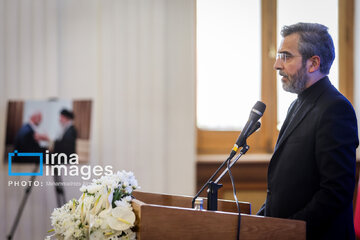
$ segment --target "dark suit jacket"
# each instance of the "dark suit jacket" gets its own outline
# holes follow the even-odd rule
[[[62,137],[62,139],[56,140],[54,144],[54,153],[64,153],[69,157],[70,154],[75,153],[76,153],[76,144],[77,132],[74,126],[71,125],[64,133]]]
[[[35,133],[31,126],[27,123],[22,126],[17,133],[15,139],[14,146],[14,150],[16,150],[20,153],[41,153],[45,152],[45,148],[42,148],[36,140],[35,141],[34,135]],[[34,162],[38,163],[40,158],[36,157],[14,157],[14,162],[20,162],[25,163]]]
[[[305,99],[294,118],[278,142],[268,168],[268,190],[266,202],[257,214],[274,217],[298,219],[307,221],[307,239],[354,239],[353,211],[352,204],[355,180],[356,149],[359,143],[358,138],[357,122],[354,110],[348,100],[331,85],[329,80],[326,76],[309,88],[310,93]]]
[[[31,128],[30,124],[24,124],[20,129],[17,134],[15,138],[14,146],[15,148],[14,149],[19,151],[20,152],[41,152],[41,148],[39,144],[35,139],[34,137],[35,131]]]

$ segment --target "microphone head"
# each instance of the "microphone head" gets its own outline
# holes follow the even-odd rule
[[[252,109],[252,113],[254,113],[260,116],[260,118],[263,114],[266,108],[266,106],[263,102],[259,101],[257,101],[255,105],[254,105]]]
[[[266,106],[265,104],[260,101],[257,101],[250,113],[250,115],[248,121],[241,132],[241,133],[235,145],[239,147],[239,146],[243,146],[246,142],[246,138],[260,127],[260,123],[258,121],[262,116],[265,110]]]

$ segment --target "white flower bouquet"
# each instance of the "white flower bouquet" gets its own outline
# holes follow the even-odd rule
[[[132,231],[135,221],[135,215],[131,206],[131,197],[132,191],[138,188],[137,181],[132,172],[128,172],[122,171],[112,175],[104,176],[99,179],[94,179],[91,184],[80,188],[83,193],[78,200],[74,199],[70,201],[60,208],[55,208],[51,216],[52,230],[53,234],[45,239],[72,240],[98,239],[115,240],[136,239],[136,234]]]

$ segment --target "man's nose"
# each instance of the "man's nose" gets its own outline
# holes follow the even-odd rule
[[[279,70],[283,69],[283,65],[281,59],[277,58],[275,62],[273,67],[275,70]]]

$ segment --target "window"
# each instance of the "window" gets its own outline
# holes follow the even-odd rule
[[[335,43],[336,57],[329,76],[335,86],[351,101],[353,100],[353,52],[354,0],[327,0],[315,1],[261,0],[259,4],[257,1],[243,0],[239,4],[232,7],[233,13],[223,14],[224,8],[231,6],[236,1],[197,0],[197,6],[198,22],[197,26],[198,70],[198,97],[197,101],[198,123],[198,154],[227,154],[236,140],[239,132],[240,125],[225,123],[224,127],[221,123],[205,125],[202,113],[205,107],[215,115],[205,118],[214,118],[218,115],[229,116],[238,123],[242,124],[246,122],[251,108],[255,101],[246,95],[246,100],[241,100],[247,102],[249,106],[244,106],[238,99],[231,101],[227,98],[225,103],[219,104],[221,96],[220,83],[222,86],[225,75],[216,76],[210,95],[212,99],[208,102],[201,100],[203,88],[212,84],[203,84],[210,81],[208,77],[204,77],[209,69],[218,67],[220,63],[225,63],[225,67],[237,69],[235,64],[240,63],[238,68],[245,66],[259,66],[259,75],[254,76],[256,70],[249,71],[241,70],[241,78],[246,80],[245,86],[248,87],[249,82],[260,78],[260,85],[256,91],[248,88],[252,95],[257,95],[261,89],[261,100],[266,103],[267,108],[263,117],[261,129],[250,137],[248,143],[251,147],[251,153],[258,152],[271,153],[275,145],[278,132],[277,126],[279,121],[284,119],[290,102],[277,77],[277,73],[273,68],[277,51],[281,38],[279,33],[282,26],[302,21],[307,22],[318,22],[328,26]],[[259,18],[260,24],[256,19],[242,20],[251,25],[251,29],[257,28],[261,29],[261,36],[260,59],[252,58],[252,55],[257,55],[255,47],[249,45],[245,46],[254,53],[249,55],[243,53],[233,60],[224,58],[214,59],[212,53],[226,49],[232,42],[228,41],[237,27],[230,28],[223,20],[235,21],[234,12],[244,16],[251,11],[253,16]],[[201,35],[201,29],[208,23],[201,20],[202,12],[202,7],[209,8],[216,12],[211,18],[209,28],[211,35],[206,37]],[[215,43],[206,50],[204,49],[201,41],[221,39],[220,50],[215,50]],[[203,65],[201,51],[208,53],[204,60],[217,61],[214,65]],[[232,109],[223,111],[214,109],[216,104],[222,107],[231,105]],[[237,89],[232,95],[238,97],[242,94],[242,89]],[[224,33],[214,32],[216,28],[228,32],[226,37]],[[232,113],[241,110],[241,116],[236,116]],[[257,34],[253,32],[252,40],[256,42]],[[244,77],[248,72],[251,77]],[[246,31],[243,38],[248,37]],[[232,131],[224,131],[224,129],[232,129]],[[220,22],[225,25],[219,27]],[[295,94],[288,94],[295,98]],[[229,74],[227,79],[233,77]],[[326,11],[321,10],[326,6]],[[247,13],[242,13],[243,9]],[[257,10],[260,14],[256,15]]]
[[[250,111],[255,102],[260,100],[261,78],[261,46],[260,1],[248,0],[197,0],[197,82],[198,86],[197,99],[197,124],[199,128],[209,130],[240,130],[247,121]]]

